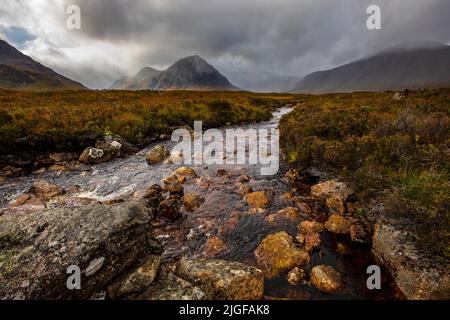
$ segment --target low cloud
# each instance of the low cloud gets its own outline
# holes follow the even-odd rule
[[[0,37],[8,39],[7,29],[19,28],[31,37],[21,42],[24,52],[60,72],[93,88],[105,88],[122,75],[135,73],[144,66],[165,68],[180,58],[194,54],[200,55],[214,65],[236,85],[243,88],[251,87],[256,78],[269,78],[273,76],[303,76],[310,72],[335,66],[381,50],[398,42],[430,40],[449,43],[450,7],[447,0],[314,0],[281,0],[277,1],[259,0],[103,0],[3,0],[0,12]],[[369,31],[366,27],[366,8],[371,4],[378,4],[382,10],[382,31]],[[65,9],[70,3],[79,5],[82,12],[82,30],[68,30],[65,25],[66,18]]]

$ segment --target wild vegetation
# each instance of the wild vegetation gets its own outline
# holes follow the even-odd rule
[[[448,262],[450,257],[450,89],[418,91],[409,92],[406,97],[393,98],[394,93],[369,93],[335,94],[301,97],[297,108],[282,120],[280,136],[290,164],[304,168],[315,167],[345,178],[348,182],[352,183],[362,199],[369,200],[387,190],[389,194],[388,211],[398,214],[414,215],[419,220],[422,227],[419,244],[428,252],[433,254]]]
[[[204,120],[204,128],[220,126],[229,123],[260,121],[270,119],[272,109],[291,99],[290,95],[262,95],[240,92],[166,92],[162,93],[151,91],[73,91],[51,92],[21,92],[0,90],[0,154],[12,154],[24,151],[41,152],[70,151],[78,151],[91,144],[100,136],[106,134],[116,134],[137,145],[144,145],[159,135],[171,133],[173,128],[186,125],[192,126],[194,120]]]

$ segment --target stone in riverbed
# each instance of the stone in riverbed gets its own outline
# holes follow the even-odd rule
[[[208,299],[223,300],[259,300],[263,298],[264,286],[264,276],[261,270],[241,263],[218,260],[197,259],[199,260],[182,259],[179,264],[176,273],[178,276],[200,288],[207,294]]]
[[[264,208],[270,204],[270,201],[265,191],[257,191],[259,192],[254,192],[247,195],[246,197],[246,201],[248,205],[254,208]]]
[[[345,206],[345,202],[350,195],[354,193],[347,185],[341,182],[334,180],[331,180],[314,185],[311,189],[311,194],[316,197],[325,200],[330,214],[337,214],[344,215],[346,210]]]
[[[340,215],[331,215],[328,220],[325,224],[325,227],[329,232],[340,235],[348,235],[350,232],[351,221],[348,219]]]
[[[289,272],[287,278],[288,282],[292,285],[297,285],[301,283],[305,276],[305,272],[304,270],[297,267],[296,267]]]
[[[208,297],[205,292],[191,283],[176,276],[170,273],[162,277],[163,278],[153,283],[142,295],[138,297],[138,300],[155,300],[159,301],[163,300],[168,301],[181,301],[179,300],[187,301],[204,300]]]
[[[175,176],[184,177],[188,179],[197,177],[197,174],[195,170],[191,168],[187,167],[180,167],[173,171],[172,175]]]
[[[158,208],[159,216],[168,219],[173,222],[178,220],[181,218],[182,214],[181,215],[182,200],[180,197],[176,196],[172,196],[167,199],[162,201],[159,205],[159,210]]]
[[[178,182],[173,182],[173,183],[166,185],[165,185],[164,189],[170,193],[170,195],[178,195],[182,196],[184,193],[184,188],[182,184]]]
[[[205,200],[200,194],[196,193],[188,193],[190,194],[185,194],[183,198],[183,205],[189,212],[193,212],[200,208],[205,201]]]
[[[295,238],[284,231],[267,236],[260,244],[255,251],[257,262],[264,272],[267,278],[271,279],[281,273],[292,269],[296,267],[302,267],[308,265],[310,262],[310,257],[308,253],[305,249],[301,248],[295,243]]]
[[[110,283],[113,279],[142,258],[153,253],[154,243],[150,239],[153,211],[140,202],[125,202],[111,206],[106,206],[97,204],[75,208],[61,208],[43,211],[38,214],[35,213],[3,217],[0,226],[0,278],[0,299],[87,299]],[[82,290],[67,290],[66,284],[67,278],[66,270],[69,265],[78,265],[83,273]]]
[[[308,252],[312,252],[315,249],[320,247],[321,245],[321,238],[320,234],[316,233],[308,233],[305,238],[305,248]]]
[[[299,219],[300,217],[300,212],[295,208],[291,207],[287,207],[287,208],[281,210],[276,213],[270,215],[266,218],[267,222],[271,224],[275,224],[278,222],[282,221],[283,219],[285,220],[294,221]]]
[[[326,265],[321,265],[313,268],[311,272],[311,280],[312,284],[322,291],[326,293],[333,293],[341,291],[344,287],[344,285],[342,277],[335,269],[330,266]]]
[[[219,238],[217,236],[213,236],[208,239],[205,245],[204,252],[206,257],[210,258],[215,256],[223,252],[228,250],[228,248],[224,242]]]
[[[98,164],[109,161],[110,159],[105,154],[103,150],[91,147],[89,147],[84,150],[79,159],[79,162],[89,165],[94,164]]]
[[[172,155],[171,154],[170,152],[166,147],[158,145],[159,146],[156,146],[152,149],[146,154],[146,160],[149,165],[153,165],[162,163],[163,162]]]
[[[302,221],[298,226],[299,233],[305,235],[309,233],[319,233],[326,229],[325,228],[323,224],[315,221]]]
[[[161,259],[160,255],[150,255],[143,264],[136,269],[132,272],[127,275],[121,280],[115,283],[108,287],[108,297],[114,299],[124,296],[128,294],[137,293],[142,291],[152,284],[156,277],[160,265]]]
[[[29,190],[29,193],[36,195],[38,198],[47,201],[53,198],[61,195],[65,193],[64,189],[61,187],[57,185],[44,180],[37,180],[39,181],[35,181]]]

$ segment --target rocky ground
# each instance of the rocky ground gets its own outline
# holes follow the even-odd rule
[[[213,299],[310,299],[319,298],[342,299],[433,299],[449,297],[448,271],[433,266],[431,261],[421,259],[400,222],[382,218],[382,212],[362,215],[362,206],[350,188],[340,181],[292,170],[269,181],[250,176],[245,168],[209,170],[179,167],[157,184],[148,185],[146,190],[138,190],[130,196],[104,201],[81,197],[78,186],[63,188],[49,181],[36,180],[29,189],[0,210],[0,299],[135,299],[139,300],[184,299],[190,300]],[[75,170],[80,166],[101,163],[136,151],[124,141],[108,137],[94,147],[86,149],[78,160],[60,155],[50,155],[56,162],[44,170]],[[375,263],[370,251],[384,269],[381,292],[370,292],[365,284],[367,266]],[[141,159],[151,165],[174,162],[165,146],[156,146]],[[67,268],[74,265],[80,267],[82,274],[81,290],[67,290]]]

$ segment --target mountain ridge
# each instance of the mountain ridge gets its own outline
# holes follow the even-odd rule
[[[450,46],[442,44],[426,47],[406,47],[394,46],[374,55],[368,56],[328,70],[318,71],[305,76],[290,92],[297,93],[321,93],[344,92],[401,90],[407,88],[412,89],[450,87],[450,77],[448,71],[450,67]]]
[[[83,90],[87,88],[80,83],[70,79],[62,75],[34,60],[30,57],[25,55],[5,41],[0,39],[0,89],[21,90]]]
[[[166,70],[160,71],[149,67],[145,67],[138,72],[135,76],[122,78],[114,82],[110,89],[119,90],[153,90],[158,91],[181,90],[220,91],[236,91],[240,89],[236,87],[224,76],[220,72],[198,55],[193,55],[181,59],[177,61]]]

